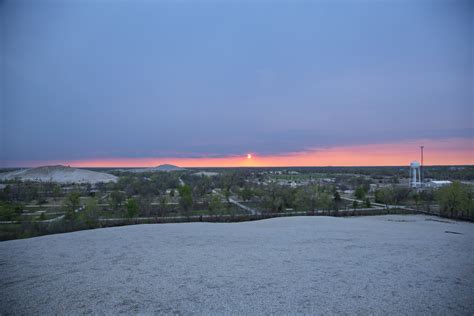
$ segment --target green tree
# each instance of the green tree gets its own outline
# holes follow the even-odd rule
[[[392,187],[393,197],[393,202],[394,204],[398,204],[404,201],[408,198],[410,193],[410,189],[405,187]]]
[[[325,192],[321,192],[318,196],[318,202],[317,202],[319,209],[320,207],[323,211],[324,210],[328,211],[328,215],[329,213],[330,208],[332,204],[332,201],[331,196],[329,193]]]
[[[185,184],[186,185],[183,185],[178,188],[180,196],[180,198],[179,203],[183,212],[186,216],[189,216],[189,212],[191,211],[193,204],[193,200],[192,193],[191,189],[189,185]]]
[[[125,200],[126,196],[125,193],[124,193],[120,191],[114,190],[115,191],[111,192],[109,198],[111,207],[115,210],[117,210],[122,204]]]
[[[364,186],[359,186],[355,191],[354,195],[356,199],[363,200],[365,197],[366,193],[363,187]]]
[[[375,193],[375,198],[376,202],[382,203],[386,205],[387,209],[388,207],[388,205],[393,203],[394,201],[394,193],[391,187],[385,187],[378,189]]]
[[[425,211],[429,212],[431,211],[432,203],[434,203],[436,201],[436,197],[434,191],[432,190],[424,190],[419,192],[420,198],[420,203]]]
[[[337,190],[334,190],[333,196],[332,207],[333,210],[337,212],[333,213],[337,216],[338,212],[337,211],[339,210],[340,206],[342,200],[340,194]]]
[[[310,186],[308,187],[299,189],[296,193],[295,199],[295,203],[296,207],[299,211],[310,211],[313,215],[315,212],[317,207],[319,195],[319,191],[318,187],[314,186]]]
[[[61,192],[61,188],[58,183],[57,185],[56,182],[53,186],[53,189],[52,189],[54,197],[54,200],[57,201],[57,198],[60,196]]]
[[[241,190],[240,189],[239,194],[242,200],[244,201],[248,201],[253,198],[254,193],[252,189],[250,187],[246,186]]]
[[[262,198],[262,202],[264,209],[272,213],[274,213],[282,210],[283,206],[283,200],[280,193],[279,188],[276,184],[270,184],[266,189]]]
[[[229,211],[231,207],[230,198],[231,194],[230,187],[226,187],[224,190],[224,196],[226,200],[226,207],[227,211]]]
[[[139,215],[148,217],[152,215],[152,204],[151,206],[152,201],[152,197],[149,195],[142,195],[138,196],[137,200],[139,207]]]
[[[462,184],[458,182],[454,182],[454,183],[448,186],[439,189],[436,194],[438,201],[440,205],[440,212],[442,216],[451,217],[460,217],[464,216],[471,217],[473,208],[472,194],[467,186]]]
[[[367,208],[371,208],[371,203],[369,198],[367,197],[365,201],[365,207]]]
[[[418,210],[419,206],[419,205],[421,198],[420,193],[419,195],[418,191],[414,190],[415,191],[412,191],[410,195],[413,201],[415,202],[416,210]]]
[[[352,205],[353,209],[357,209],[358,207],[359,206],[357,201],[355,200],[354,200]]]
[[[194,186],[194,190],[196,193],[198,197],[202,197],[207,193],[211,191],[211,181],[209,177],[205,176],[201,176],[201,177],[194,177],[196,182]]]
[[[159,216],[164,217],[167,211],[167,207],[168,199],[166,195],[162,195],[160,198],[159,207]]]
[[[138,213],[139,207],[137,200],[134,198],[129,198],[126,203],[125,205],[127,212],[127,217],[131,218],[136,217]]]
[[[23,208],[21,204],[14,203],[8,202],[0,202],[0,220],[7,221],[12,221],[17,220],[21,213]]]
[[[66,213],[66,218],[69,219],[73,219],[75,216],[76,211],[79,207],[80,203],[80,194],[77,192],[70,192],[66,197],[64,201],[64,206]]]
[[[219,211],[221,211],[223,207],[221,201],[221,200],[218,196],[214,195],[211,199],[208,206],[209,210],[209,215],[214,216],[216,216],[217,215]]]
[[[92,228],[92,227],[96,227],[98,223],[98,205],[96,197],[92,197],[87,199],[84,209],[80,212],[79,216],[81,220],[85,223],[87,227]]]
[[[224,192],[224,196],[228,204],[230,201],[230,194],[231,196],[230,188],[225,188]]]

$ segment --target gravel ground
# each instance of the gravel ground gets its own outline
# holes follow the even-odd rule
[[[418,215],[401,216],[392,215],[354,218],[311,217],[278,218],[253,222],[220,224],[204,223],[143,225],[83,231],[0,243],[0,314],[75,314],[89,313],[112,314],[120,313],[243,314],[296,314],[474,314],[474,224]]]

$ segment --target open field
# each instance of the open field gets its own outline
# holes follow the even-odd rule
[[[471,299],[474,295],[474,227],[473,223],[459,222],[420,215],[389,215],[384,216],[340,218],[326,217],[302,217],[282,218],[252,222],[221,224],[204,223],[141,225],[83,231],[0,243],[1,277],[0,313],[37,314],[68,313],[229,313],[233,314],[282,313],[419,314],[472,314],[474,310]]]

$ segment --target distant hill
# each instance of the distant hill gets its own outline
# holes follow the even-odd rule
[[[148,172],[163,172],[180,171],[185,170],[187,169],[183,168],[173,165],[169,164],[165,164],[155,167],[144,168],[130,169],[120,169],[116,171],[129,172],[137,173]]]
[[[172,171],[181,171],[186,169],[174,165],[168,164],[164,164],[156,167],[150,168],[154,171],[167,171],[165,172]]]
[[[92,184],[102,182],[116,182],[118,178],[116,176],[106,173],[74,168],[60,165],[54,166],[45,166],[34,168],[17,170],[0,174],[0,180],[15,180],[13,179],[36,181],[49,182],[47,181],[62,183],[90,183]]]

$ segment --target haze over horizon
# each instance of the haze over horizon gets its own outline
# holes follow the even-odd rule
[[[330,166],[406,165],[419,157],[419,145],[425,145],[425,163],[433,165],[457,165],[474,164],[474,62],[474,3],[470,1],[330,2],[220,2],[126,1],[0,1],[0,106],[0,168],[62,164],[80,167],[143,167],[169,163],[185,167],[264,166]]]

